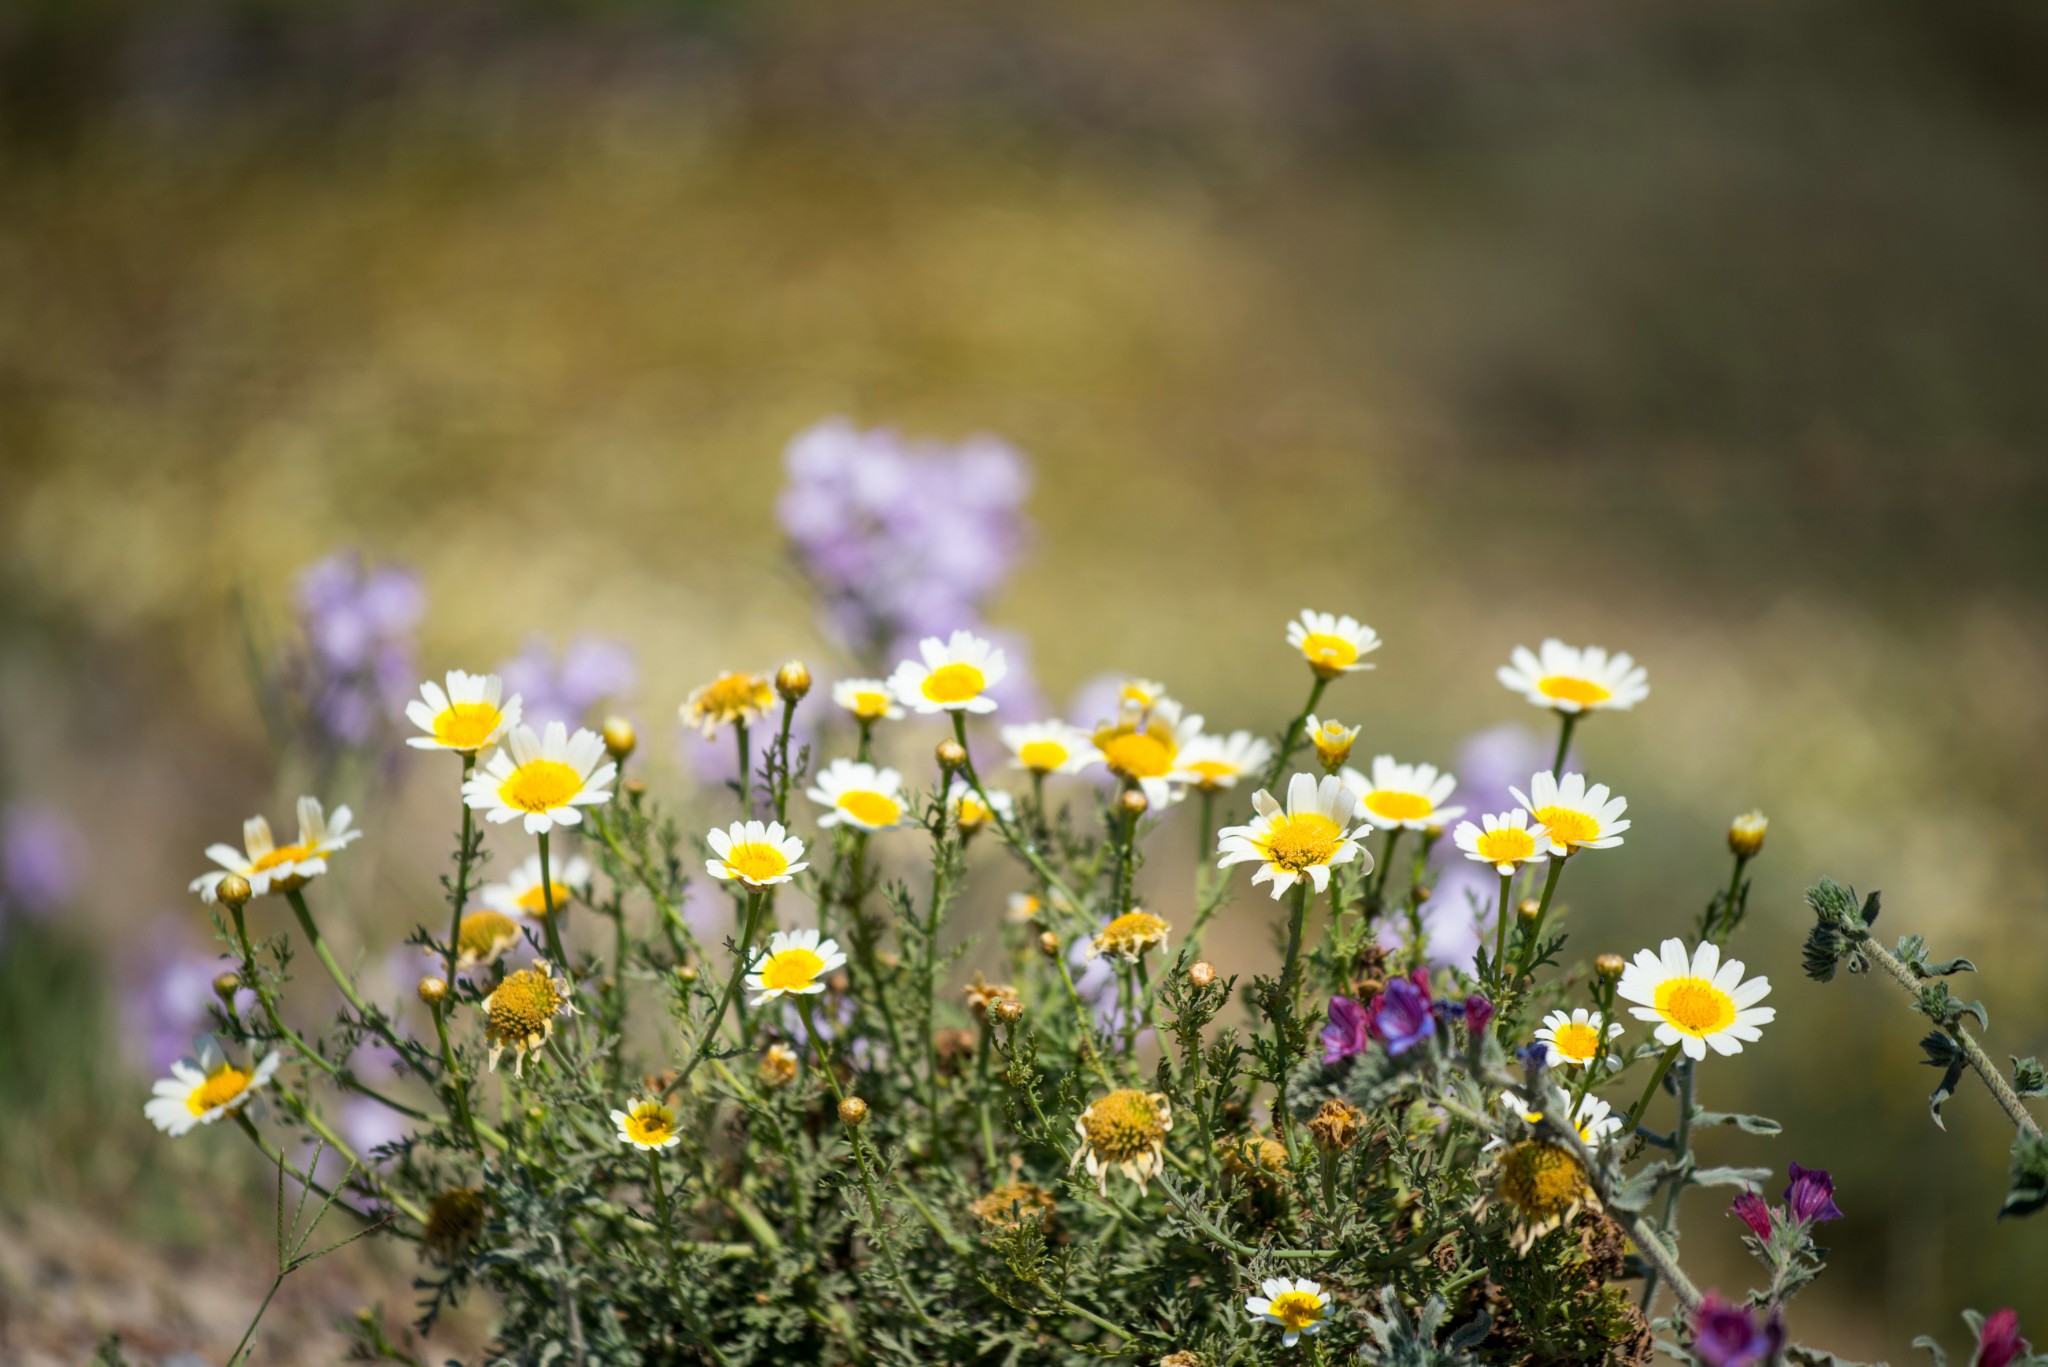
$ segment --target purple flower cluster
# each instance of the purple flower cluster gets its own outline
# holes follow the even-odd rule
[[[0,931],[15,914],[42,917],[64,908],[76,893],[85,852],[82,837],[69,819],[56,809],[17,803],[0,812]]]
[[[1425,970],[1417,969],[1410,976],[1391,979],[1383,989],[1363,1005],[1348,996],[1333,995],[1328,1004],[1328,1022],[1321,1035],[1326,1066],[1364,1052],[1370,1040],[1379,1040],[1391,1057],[1399,1057],[1435,1034],[1438,1026]]]
[[[1693,1349],[1705,1367],[1750,1367],[1770,1360],[1783,1344],[1785,1336],[1781,1318],[1775,1313],[1760,1318],[1748,1306],[1723,1300],[1715,1293],[1709,1291],[1693,1315]]]
[[[190,1053],[194,1037],[212,1029],[213,980],[233,965],[220,953],[196,947],[178,926],[186,919],[165,915],[145,933],[137,950],[122,957],[120,1002],[123,1019],[122,1039],[136,1065],[161,1074],[177,1059]],[[245,990],[237,992],[237,1009],[254,1006],[254,994]]]
[[[1759,1239],[1770,1240],[1775,1226],[1783,1223],[1801,1228],[1844,1218],[1834,1199],[1834,1185],[1829,1171],[1808,1169],[1794,1162],[1789,1165],[1789,1184],[1783,1194],[1784,1207],[1772,1207],[1755,1191],[1743,1191],[1731,1204],[1729,1212],[1742,1220]]]
[[[359,553],[345,550],[318,561],[302,572],[296,586],[296,607],[305,649],[288,663],[287,675],[314,726],[330,743],[357,747],[370,741],[416,686],[413,633],[425,610],[425,594],[413,572],[396,566],[367,567]]]
[[[585,723],[598,706],[631,691],[638,672],[631,649],[618,641],[587,634],[575,637],[558,655],[545,637],[533,636],[519,655],[500,664],[496,672],[502,677],[506,696],[518,694],[522,701],[522,721],[538,730],[557,720],[572,728]]]
[[[913,651],[918,639],[964,627],[981,631],[982,607],[1008,578],[1027,534],[1022,505],[1031,485],[1029,466],[1017,450],[992,437],[974,436],[956,444],[910,441],[887,429],[861,430],[845,419],[831,419],[798,435],[784,453],[789,482],[778,503],[779,518],[804,569],[822,596],[830,634],[873,669]]]

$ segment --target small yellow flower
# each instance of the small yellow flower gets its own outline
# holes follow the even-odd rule
[[[985,789],[987,801],[963,778],[956,775],[949,787],[947,797],[949,818],[962,833],[971,835],[993,820],[1000,819],[1006,822],[1011,819],[1014,806],[1011,794],[999,789]]]
[[[803,860],[804,843],[787,833],[779,822],[734,822],[727,829],[712,828],[705,837],[714,857],[707,861],[707,872],[722,881],[739,881],[750,887],[759,888],[790,882],[795,874],[809,867]]]
[[[216,1041],[209,1035],[196,1040],[195,1057],[182,1058],[172,1065],[172,1077],[154,1083],[151,1099],[145,1104],[145,1115],[159,1129],[178,1138],[200,1125],[210,1124],[248,1104],[257,1090],[265,1086],[276,1072],[280,1059],[274,1050],[249,1071],[228,1062]]]
[[[1752,810],[1733,819],[1729,828],[1728,841],[1731,852],[1744,858],[1751,858],[1760,852],[1764,844],[1769,824],[1768,818],[1759,810]]]
[[[1554,638],[1545,640],[1537,653],[1519,646],[1511,653],[1512,663],[1497,670],[1500,682],[1536,705],[1566,713],[1602,710],[1626,710],[1649,695],[1646,672],[1626,653],[1609,654],[1604,648],[1593,646],[1576,649]]]
[[[1373,629],[1347,614],[1342,616],[1305,609],[1298,618],[1288,624],[1287,639],[1289,645],[1300,651],[1318,677],[1329,680],[1343,673],[1372,668],[1362,657],[1379,648],[1381,643]]]
[[[1535,1033],[1535,1038],[1546,1046],[1546,1067],[1566,1066],[1585,1067],[1603,1052],[1598,1016],[1581,1006],[1570,1011],[1555,1010],[1545,1017],[1541,1027]],[[1607,1033],[1610,1040],[1624,1033],[1620,1022],[1610,1022]]]
[[[517,694],[509,700],[502,699],[502,680],[495,674],[479,675],[453,669],[446,674],[446,688],[430,680],[421,683],[421,697],[408,703],[405,715],[425,734],[407,739],[411,748],[441,749],[470,755],[493,746],[510,727],[520,724],[521,700]]]
[[[526,1058],[537,1055],[553,1035],[556,1017],[580,1014],[573,1000],[573,985],[565,978],[557,977],[546,959],[536,958],[531,966],[511,973],[479,1004],[486,1016],[485,1037],[489,1046],[488,1067],[494,1072],[502,1053],[509,1048],[514,1052],[516,1076],[522,1074]]]
[[[1526,1254],[1538,1239],[1572,1219],[1580,1210],[1599,1204],[1583,1166],[1567,1149],[1552,1140],[1531,1138],[1506,1146],[1495,1159],[1495,1183],[1493,1191],[1479,1203],[1483,1207],[1499,1205],[1515,1220],[1510,1241],[1518,1253]]]
[[[979,714],[995,712],[997,704],[986,692],[1005,677],[1007,670],[1005,652],[967,630],[957,630],[946,640],[929,636],[919,643],[920,660],[902,660],[888,682],[898,701],[923,715],[962,711]]]
[[[1622,816],[1627,808],[1626,799],[1612,796],[1605,783],[1588,786],[1582,774],[1566,773],[1561,780],[1548,771],[1534,775],[1528,795],[1511,786],[1510,792],[1538,823],[1542,824],[1560,853],[1568,855],[1584,848],[1601,849],[1619,846],[1632,823]]]
[[[1307,734],[1317,753],[1320,762],[1326,772],[1335,772],[1347,762],[1358,732],[1358,727],[1347,727],[1334,719],[1322,720],[1312,713],[1307,719]]]
[[[683,725],[711,739],[724,726],[755,723],[775,704],[774,685],[768,676],[730,671],[693,691],[679,709]]]
[[[1315,1281],[1304,1279],[1270,1278],[1260,1284],[1261,1294],[1247,1298],[1245,1305],[1248,1314],[1282,1329],[1282,1347],[1292,1347],[1305,1335],[1313,1336],[1322,1330],[1332,1298]]]
[[[1199,735],[1188,741],[1178,752],[1174,770],[1168,775],[1173,781],[1186,784],[1206,793],[1213,793],[1234,787],[1240,777],[1261,772],[1272,755],[1271,744],[1240,729],[1227,736]]]
[[[1091,737],[1112,775],[1135,782],[1153,806],[1162,809],[1174,799],[1172,780],[1180,768],[1182,751],[1200,736],[1203,717],[1184,714],[1179,702],[1163,697],[1146,709],[1123,708],[1117,721],[1098,727]]]
[[[896,702],[886,680],[864,679],[843,679],[834,685],[832,694],[833,702],[861,722],[871,724],[878,721],[900,719],[906,714]]]
[[[1021,725],[1004,726],[1000,736],[1012,755],[1011,766],[1041,775],[1075,773],[1101,760],[1102,755],[1094,748],[1090,734],[1061,720],[1049,720]]]
[[[521,819],[528,834],[543,835],[555,828],[581,824],[583,806],[608,804],[612,796],[609,786],[619,772],[599,735],[581,727],[571,734],[563,722],[553,721],[539,735],[525,724],[511,729],[504,745],[490,754],[463,787],[465,802],[495,824]]]
[[[1525,863],[1539,862],[1562,852],[1553,843],[1547,830],[1540,825],[1531,828],[1529,812],[1518,810],[1505,814],[1487,814],[1483,815],[1484,829],[1470,821],[1460,822],[1453,833],[1454,844],[1471,860],[1491,865],[1503,876],[1510,876]]]
[[[1219,833],[1219,868],[1250,860],[1260,865],[1251,882],[1271,884],[1275,900],[1302,879],[1308,879],[1319,894],[1327,889],[1333,866],[1362,860],[1364,872],[1371,872],[1372,858],[1357,841],[1349,825],[1355,798],[1338,777],[1328,775],[1319,782],[1309,773],[1297,773],[1291,778],[1284,810],[1263,788],[1254,795],[1255,818],[1250,824],[1223,828]]]
[[[816,784],[806,791],[809,798],[827,809],[817,822],[822,829],[840,825],[867,832],[886,830],[902,824],[907,811],[900,774],[895,769],[878,769],[872,764],[842,759],[835,760],[818,776]]]
[[[621,1142],[644,1151],[654,1152],[672,1147],[680,1143],[675,1110],[655,1097],[633,1097],[624,1111],[614,1109],[609,1114],[618,1131]]]
[[[848,961],[833,939],[821,939],[817,929],[801,929],[791,932],[775,931],[767,948],[756,950],[744,981],[751,994],[750,1004],[757,1007],[783,995],[815,995],[826,991],[825,977]]]
[[[590,863],[581,856],[557,857],[550,862],[551,888],[543,890],[539,856],[529,855],[502,883],[487,884],[480,890],[479,899],[488,907],[508,917],[537,919],[545,915],[550,893],[557,916],[568,909],[575,898],[588,890],[592,873]]]
[[[1705,1060],[1709,1049],[1724,1056],[1740,1052],[1744,1043],[1760,1039],[1760,1026],[1775,1020],[1775,1008],[1754,1005],[1770,993],[1770,985],[1764,977],[1743,979],[1745,965],[1739,960],[1722,961],[1718,945],[1702,942],[1688,958],[1684,942],[1675,937],[1664,940],[1660,951],[1642,950],[1625,970],[1615,990],[1619,999],[1633,1003],[1631,1013],[1639,1020],[1655,1023],[1654,1037],[1664,1046],[1679,1045],[1692,1060]]]
[[[1110,1170],[1117,1169],[1137,1184],[1142,1196],[1150,1179],[1163,1171],[1165,1138],[1172,1127],[1171,1107],[1166,1095],[1121,1088],[1093,1101],[1078,1118],[1075,1128],[1082,1140],[1070,1164],[1070,1170],[1085,1165],[1089,1175],[1097,1180],[1099,1191],[1106,1197]]]
[[[1343,777],[1358,799],[1360,817],[1382,829],[1440,830],[1465,812],[1464,806],[1444,805],[1456,787],[1456,778],[1428,763],[1397,763],[1390,754],[1374,757],[1369,776],[1354,769],[1345,769]]]
[[[1166,946],[1170,930],[1169,924],[1160,917],[1141,910],[1134,910],[1110,921],[1093,940],[1095,953],[1134,962],[1141,959],[1150,948]]]

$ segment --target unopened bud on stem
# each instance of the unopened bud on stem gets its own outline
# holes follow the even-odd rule
[[[631,721],[624,717],[614,715],[605,719],[602,728],[602,737],[608,753],[616,760],[623,760],[632,754],[637,744],[636,731]]]
[[[966,750],[957,740],[948,739],[939,743],[935,750],[936,760],[941,769],[949,773],[962,767],[966,764],[968,757]]]
[[[438,1006],[446,997],[449,991],[449,982],[438,976],[427,976],[420,980],[417,987],[417,993],[420,1000],[431,1007]]]
[[[1214,983],[1217,975],[1214,966],[1206,961],[1199,961],[1188,968],[1187,978],[1189,986],[1197,990],[1206,989]]]
[[[223,1002],[231,1004],[236,993],[241,988],[241,978],[238,973],[224,972],[213,980],[213,991]]]
[[[781,666],[776,673],[774,682],[777,693],[787,702],[796,703],[807,695],[812,686],[812,676],[803,661],[792,659]]]
[[[1595,970],[1599,977],[1610,982],[1618,982],[1627,968],[1626,960],[1620,955],[1612,953],[1598,955],[1595,961]]]
[[[843,1124],[850,1128],[857,1128],[864,1124],[868,1117],[869,1107],[863,1099],[857,1096],[848,1096],[838,1103],[838,1114]]]
[[[1754,857],[1763,847],[1769,823],[1768,819],[1759,809],[1734,817],[1728,832],[1729,849],[1736,855],[1745,859]]]
[[[252,887],[244,876],[231,873],[221,879],[216,888],[216,897],[224,904],[237,909],[245,905],[253,894]]]

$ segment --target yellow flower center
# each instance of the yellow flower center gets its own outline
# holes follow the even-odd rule
[[[517,897],[517,905],[528,914],[537,916],[547,914],[547,898],[551,891],[555,911],[559,913],[567,908],[574,892],[569,886],[561,882],[551,880],[548,884],[538,883]]]
[[[664,1105],[646,1100],[625,1117],[624,1127],[629,1137],[637,1143],[658,1145],[668,1140],[675,1132],[675,1117]]]
[[[1298,1333],[1322,1319],[1323,1308],[1319,1297],[1311,1292],[1289,1291],[1272,1299],[1268,1312],[1281,1323],[1287,1331]]]
[[[902,805],[895,799],[876,791],[850,791],[841,794],[837,800],[837,807],[858,822],[871,827],[893,826],[901,817]]]
[[[1111,771],[1122,776],[1141,779],[1163,777],[1172,769],[1177,751],[1173,741],[1152,731],[1118,731],[1104,737],[1098,737],[1097,743]]]
[[[810,987],[824,967],[824,961],[818,954],[808,948],[792,947],[771,956],[760,970],[762,990],[798,991]]]
[[[522,1043],[536,1036],[545,1036],[551,1031],[553,1019],[565,1002],[551,975],[529,968],[509,974],[491,994],[487,1011],[486,1035],[495,1041]]]
[[[1118,1089],[1093,1102],[1082,1115],[1080,1122],[1090,1148],[1103,1160],[1110,1163],[1121,1163],[1137,1158],[1163,1145],[1166,1128],[1160,1117],[1160,1104],[1154,1095],[1133,1089]]]
[[[231,1064],[224,1063],[208,1076],[204,1082],[190,1092],[187,1099],[188,1111],[195,1116],[200,1116],[215,1108],[232,1102],[246,1091],[252,1076]]]
[[[1095,942],[1098,950],[1107,953],[1135,954],[1154,944],[1162,943],[1170,928],[1167,922],[1155,915],[1141,911],[1133,911],[1111,921],[1098,936]]]
[[[772,686],[767,678],[744,673],[731,673],[722,676],[698,690],[689,700],[689,706],[699,716],[727,723],[743,720],[749,715],[763,711],[773,702]]]
[[[1423,794],[1385,790],[1378,790],[1365,795],[1364,802],[1369,811],[1386,819],[1398,821],[1418,820],[1428,817],[1434,809],[1434,803]]]
[[[921,686],[922,692],[929,701],[943,705],[967,702],[980,696],[986,686],[986,677],[980,668],[966,663],[949,663],[928,673]]]
[[[1585,1172],[1574,1157],[1557,1144],[1542,1140],[1527,1140],[1512,1146],[1501,1162],[1498,1194],[1528,1223],[1544,1223],[1561,1217],[1585,1196],[1588,1190]]]
[[[1320,633],[1309,633],[1301,645],[1302,653],[1311,664],[1321,669],[1342,670],[1355,663],[1360,658],[1356,646],[1344,637]]]
[[[1697,1037],[1703,1037],[1718,1033],[1734,1023],[1738,1011],[1733,998],[1707,978],[1689,976],[1669,979],[1657,986],[1654,1006],[1664,1020],[1683,1033]]]
[[[1599,1034],[1594,1025],[1572,1022],[1556,1027],[1552,1043],[1560,1055],[1572,1062],[1583,1064],[1595,1056],[1599,1047]]]
[[[1535,851],[1535,841],[1533,833],[1521,828],[1505,827],[1482,834],[1476,841],[1476,850],[1486,861],[1496,864],[1518,863],[1531,857]]]
[[[790,862],[775,845],[763,843],[741,843],[733,845],[723,860],[727,868],[734,876],[746,882],[761,884],[786,873]]]
[[[859,691],[852,695],[852,710],[855,716],[861,720],[872,721],[885,717],[891,707],[891,698],[887,693],[876,691]]]
[[[511,919],[496,911],[487,909],[466,914],[461,919],[457,942],[458,956],[474,963],[493,959],[517,942],[519,931]]]
[[[1220,786],[1224,780],[1237,777],[1240,771],[1237,766],[1221,760],[1200,760],[1187,765],[1186,769],[1197,776],[1197,785],[1204,790],[1212,790]]]
[[[1069,755],[1067,748],[1059,742],[1041,740],[1024,743],[1019,752],[1019,759],[1029,769],[1041,772],[1051,772],[1067,762]]]
[[[1591,680],[1561,675],[1553,675],[1540,679],[1537,684],[1538,691],[1554,700],[1573,703],[1583,706],[1593,706],[1612,698],[1612,690]]]
[[[314,851],[302,845],[288,845],[277,848],[255,860],[250,867],[252,872],[264,872],[300,860],[316,857]]]
[[[509,806],[531,813],[545,813],[569,804],[570,799],[579,794],[583,786],[582,776],[571,766],[558,760],[534,759],[518,767],[500,784],[499,797]]]
[[[475,750],[487,743],[500,724],[502,714],[497,706],[487,702],[455,703],[434,718],[433,727],[434,738],[443,745],[460,750]]]
[[[1309,867],[1329,863],[1339,848],[1343,828],[1323,813],[1311,812],[1277,816],[1263,841],[1268,862],[1288,871],[1298,872]]]
[[[1601,829],[1599,821],[1589,814],[1561,806],[1554,805],[1541,808],[1532,814],[1546,829],[1554,843],[1567,849],[1599,838]]]

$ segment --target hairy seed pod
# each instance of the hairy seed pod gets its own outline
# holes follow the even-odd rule
[[[438,976],[425,976],[419,982],[416,990],[420,1000],[431,1007],[437,1006],[447,997],[449,990],[449,982]]]
[[[632,754],[637,744],[636,731],[631,721],[623,716],[614,715],[606,718],[602,727],[602,737],[608,753],[616,760],[623,760]]]

